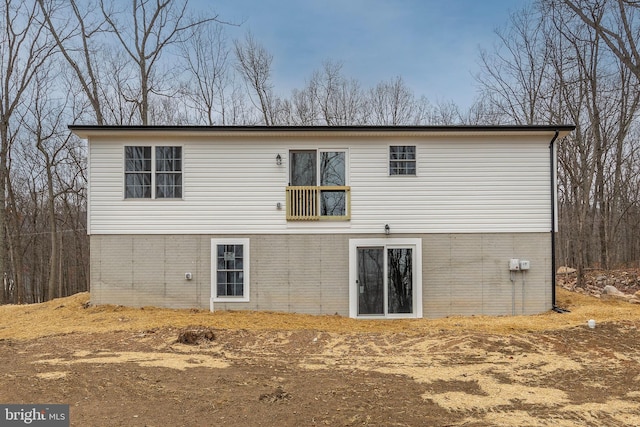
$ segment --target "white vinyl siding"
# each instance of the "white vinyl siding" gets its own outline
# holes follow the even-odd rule
[[[454,136],[337,138],[248,138],[178,136],[168,135],[154,144],[183,146],[183,200],[123,200],[123,146],[152,144],[150,138],[91,138],[90,143],[90,228],[92,234],[235,234],[383,233],[385,223],[390,225],[392,235],[398,233],[547,232],[551,230],[549,143],[552,136],[484,135]],[[285,189],[289,181],[287,152],[294,149],[332,149],[343,146],[348,149],[348,181],[351,188],[351,222],[286,222]],[[389,176],[389,145],[415,145],[420,155],[417,160],[418,176]],[[280,153],[283,163],[277,166],[276,157]]]
[[[351,152],[352,222],[355,229],[363,215],[381,232],[385,224],[389,224],[392,233],[427,232],[542,232],[551,230],[551,215],[549,147],[539,139],[522,137],[501,139],[482,137],[456,138],[419,144],[418,176],[398,176],[388,177],[387,166],[378,160],[384,154],[382,146],[375,150],[353,148]]]

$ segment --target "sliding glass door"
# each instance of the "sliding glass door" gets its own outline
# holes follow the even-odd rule
[[[370,245],[367,239],[352,241],[352,267],[354,271],[351,295],[356,301],[351,303],[356,309],[353,317],[367,317],[371,316],[390,317],[416,317],[421,316],[421,307],[416,307],[416,302],[421,294],[420,283],[416,284],[416,244],[404,244],[400,241],[392,243],[390,238],[381,245],[376,245],[377,241],[372,240]],[[394,239],[398,240],[417,240],[415,239]]]

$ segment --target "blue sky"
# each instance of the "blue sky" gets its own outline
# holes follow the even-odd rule
[[[273,79],[277,93],[287,97],[293,88],[302,88],[314,70],[319,69],[325,60],[342,62],[345,76],[356,78],[365,88],[400,75],[417,96],[424,95],[432,102],[452,100],[465,110],[470,106],[476,94],[473,76],[478,70],[478,51],[480,47],[489,49],[496,41],[495,29],[506,26],[510,13],[530,4],[532,0],[227,0],[209,4],[224,21],[243,22],[240,28],[227,28],[231,38],[241,38],[247,30],[273,55]]]

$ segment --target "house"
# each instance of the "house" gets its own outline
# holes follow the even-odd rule
[[[90,236],[91,299],[93,303],[221,310],[262,310],[320,314],[338,314],[358,318],[437,317],[452,315],[501,315],[541,313],[554,307],[554,233],[556,226],[556,187],[555,142],[573,130],[573,126],[424,126],[281,127],[101,126],[73,125],[69,129],[89,143],[88,229]]]

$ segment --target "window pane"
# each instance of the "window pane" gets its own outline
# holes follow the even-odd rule
[[[156,176],[156,198],[178,198],[182,197],[182,175],[179,173],[157,173]]]
[[[228,270],[225,274],[225,278],[227,286],[226,289],[226,295],[229,296],[235,296],[235,282],[234,278],[235,276],[234,272]]]
[[[291,151],[290,156],[290,186],[317,186],[316,173],[316,150],[309,151]]]
[[[228,270],[233,270],[235,267],[235,258],[234,245],[223,245],[223,251],[222,255],[223,261],[223,269]]]
[[[346,216],[346,191],[321,191],[321,216]]]
[[[404,159],[415,160],[415,146],[390,146],[390,160],[402,160]]]
[[[141,171],[151,171],[151,147],[135,146],[125,146],[125,171],[130,172]]]
[[[242,270],[244,267],[243,263],[243,259],[240,255],[240,257],[236,256],[234,263],[234,269],[238,270]]]
[[[234,296],[235,294],[235,287],[230,273],[227,273],[227,279],[225,291],[225,296]]]
[[[176,172],[181,171],[181,147],[165,146],[156,147],[156,171],[172,171]]]
[[[239,271],[241,272],[234,272],[233,278],[235,287],[234,296],[243,296],[243,272]]]
[[[416,165],[415,161],[413,162],[406,162],[406,174],[409,175],[415,175],[416,173]]]
[[[151,198],[151,173],[125,173],[125,198]]]
[[[225,272],[219,271],[217,273],[217,296],[226,296],[226,276]]]
[[[345,178],[345,152],[322,152],[320,156],[321,165],[320,166],[321,179],[320,186],[344,186],[346,181]]]
[[[391,163],[391,168],[390,170],[392,175],[416,175],[416,169],[415,162],[409,161],[395,161]]]

